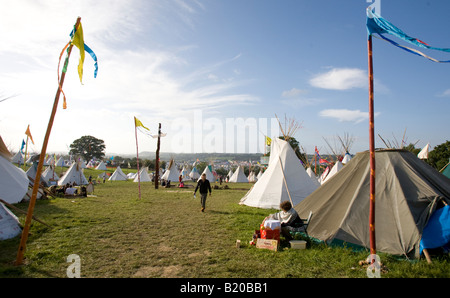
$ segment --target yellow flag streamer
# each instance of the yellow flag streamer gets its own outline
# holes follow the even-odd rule
[[[81,84],[82,83],[83,69],[83,67],[85,56],[84,42],[83,31],[82,26],[80,21],[78,28],[76,28],[72,42],[72,44],[76,46],[79,49],[80,53],[80,58],[78,68],[78,72],[80,80]]]
[[[135,127],[141,126],[142,127],[148,130],[149,130],[148,128],[144,126],[140,120],[135,117],[134,116],[135,123]]]
[[[34,145],[34,142],[30,131],[29,124],[25,133],[30,139]]]

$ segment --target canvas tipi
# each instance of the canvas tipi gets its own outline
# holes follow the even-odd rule
[[[61,156],[56,162],[55,166],[60,167],[66,166],[65,165],[65,163],[63,157]]]
[[[419,157],[417,158],[424,159],[428,159],[429,149],[430,146],[428,142],[425,147],[419,152],[417,156]]]
[[[248,182],[252,182],[252,183],[257,181],[257,179],[255,174],[252,170],[249,174],[250,175],[246,178],[248,178]]]
[[[20,224],[18,219],[4,204],[0,202],[0,240],[4,240],[9,239],[15,237],[21,233],[21,229]]]
[[[173,159],[171,159],[169,163],[169,167],[168,168],[161,177],[161,180],[164,180],[173,182],[177,182],[179,179],[179,172],[177,168]]]
[[[76,185],[87,185],[88,183],[87,179],[86,178],[83,173],[83,170],[78,162],[74,162],[69,168],[63,176],[58,180],[58,184],[59,186],[66,185],[67,183],[71,184],[72,183],[76,183]]]
[[[418,256],[421,234],[431,215],[442,200],[450,204],[450,180],[407,150],[377,150],[375,154],[376,165],[375,206],[375,223],[376,245],[377,251],[398,255]],[[329,244],[343,242],[369,248],[370,244],[369,236],[370,174],[370,163],[369,152],[362,152],[356,154],[349,163],[330,180],[294,207],[301,218],[306,218],[311,210],[313,214],[308,229],[309,236],[323,241]]]
[[[228,182],[235,183],[245,183],[249,182],[248,178],[245,175],[244,170],[242,166],[238,166],[238,167],[231,177]]]
[[[317,188],[303,167],[299,159],[288,142],[274,137],[271,144],[271,153],[268,167],[260,179],[255,184],[251,190],[241,199],[240,203],[249,206],[269,209],[270,208],[278,209],[281,202],[288,200],[294,206],[303,200]]]
[[[179,174],[180,175],[182,176],[182,181],[190,180],[189,179],[189,173],[186,167],[184,165],[183,167]]]
[[[343,168],[343,163],[338,160],[333,166],[329,172],[326,176],[321,182],[322,184],[326,182],[338,172]]]
[[[211,166],[209,165],[208,167],[207,165],[202,173],[203,176],[203,173],[206,174],[206,179],[210,181],[211,183],[215,181],[215,178],[210,168]],[[198,179],[202,179],[200,178],[202,177],[198,178]]]
[[[51,181],[58,181],[59,179],[59,177],[54,170],[54,166],[50,165],[51,166],[48,166],[42,174],[42,178],[49,183]]]
[[[145,167],[141,169],[138,174],[136,174],[134,179],[133,182],[151,182],[151,179],[148,173],[148,167]]]
[[[347,163],[351,160],[352,156],[348,153],[346,153],[343,158],[342,160],[342,164],[346,164]]]
[[[20,168],[14,165],[10,160],[11,156],[3,141],[0,136],[0,199],[1,199],[10,204],[14,204],[19,202],[22,200],[28,189],[29,181],[27,174]]]
[[[11,162],[17,164],[24,164],[24,158],[21,152],[18,152],[12,157]]]
[[[114,172],[109,178],[108,181],[126,181],[127,179],[127,175],[124,174],[119,165]]]
[[[102,160],[97,166],[95,169],[97,170],[101,170],[106,171],[107,169],[106,165]]]
[[[189,172],[189,177],[194,180],[196,180],[200,178],[200,174],[195,166],[194,166],[190,173]]]

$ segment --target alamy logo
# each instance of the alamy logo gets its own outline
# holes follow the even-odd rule
[[[69,265],[66,272],[68,278],[80,278],[81,274],[81,260],[78,254],[72,254],[67,257],[67,263],[73,263]]]

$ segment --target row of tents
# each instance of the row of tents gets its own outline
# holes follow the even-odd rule
[[[340,165],[334,174],[332,168],[323,181],[304,168],[288,143],[280,139],[273,139],[268,167],[239,203],[252,207],[278,209],[282,201],[291,201],[294,208],[302,218],[306,218],[311,211],[313,215],[308,226],[308,236],[328,244],[342,243],[369,248],[369,179],[370,173],[369,152],[360,152],[345,164]],[[431,248],[447,245],[450,241],[450,179],[427,164],[409,151],[392,149],[376,151],[375,216],[377,251],[414,258],[419,256],[423,248]],[[6,148],[1,140],[0,145],[0,198],[10,204],[20,202],[27,191],[29,180],[27,174],[21,169],[12,164]],[[0,208],[0,239],[4,239],[20,232],[17,218],[1,203]],[[74,163],[58,181],[65,185],[65,179],[80,179],[77,184],[87,184],[80,163]],[[180,171],[172,166],[161,176],[178,182],[179,175],[186,176],[196,173],[194,169],[188,174],[185,168]],[[130,178],[119,168],[108,178],[112,180]],[[152,181],[147,168],[142,168],[139,176],[142,181]],[[242,177],[243,171],[239,167],[229,178]],[[214,179],[210,168],[206,167],[204,172]],[[133,181],[138,181],[136,176]]]
[[[361,247],[369,248],[369,181],[370,173],[369,152],[360,152],[344,165],[340,165],[336,172],[320,183],[315,176],[311,177],[304,168],[288,143],[279,139],[273,139],[271,147],[271,154],[268,167],[262,176],[241,200],[240,204],[254,207],[279,209],[281,201],[290,201],[301,218],[307,218],[311,211],[313,215],[308,226],[308,236],[328,244],[343,243]],[[413,154],[405,150],[388,149],[375,152],[376,167],[375,206],[376,245],[378,251],[415,258],[419,256],[423,248],[450,244],[450,179],[443,175]]]

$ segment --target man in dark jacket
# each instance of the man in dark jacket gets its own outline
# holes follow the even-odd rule
[[[199,190],[201,197],[201,207],[202,205],[201,211],[204,212],[205,208],[206,200],[208,192],[209,189],[209,191],[210,197],[211,195],[211,188],[209,180],[206,179],[206,175],[207,174],[203,173],[200,180],[198,182],[194,192],[194,197],[196,193],[198,189]]]

